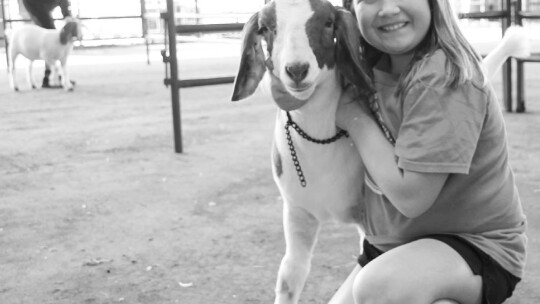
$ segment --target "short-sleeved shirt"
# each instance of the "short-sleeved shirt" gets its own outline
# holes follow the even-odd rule
[[[383,118],[396,139],[395,154],[398,167],[404,170],[427,173],[448,173],[448,178],[432,207],[417,218],[407,218],[396,209],[371,180],[367,179],[365,211],[362,215],[368,241],[375,246],[384,251],[430,234],[453,234],[461,236],[494,258],[498,263],[517,277],[522,277],[526,256],[526,219],[523,212],[508,157],[506,132],[502,112],[492,87],[470,81],[452,89],[444,84],[447,71],[445,64],[446,58],[443,52],[438,50],[429,59],[413,81],[411,89],[402,100],[395,96],[399,75],[386,73],[375,68],[374,72],[377,89],[380,95],[380,106]]]

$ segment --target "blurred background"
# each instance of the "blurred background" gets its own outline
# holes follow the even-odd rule
[[[79,44],[85,46],[110,44],[159,43],[163,41],[164,26],[159,13],[166,11],[166,0],[71,0],[71,9],[74,16],[80,18],[83,22],[83,29],[84,41]],[[267,1],[263,0],[235,0],[231,1],[211,0],[175,0],[174,5],[176,24],[199,24],[242,23],[246,21],[252,13],[259,9]],[[0,25],[0,34],[4,28],[14,28],[29,21],[29,17],[22,4],[22,0],[3,0],[0,10],[3,21]],[[461,13],[493,11],[501,10],[501,0],[450,0],[457,11]],[[484,30],[482,34],[474,36],[481,39],[492,39],[493,35],[500,36],[500,23],[496,20],[463,20],[467,27],[467,32],[471,32],[472,26]],[[534,11],[540,10],[540,0],[522,0],[523,10]],[[60,24],[62,16],[58,7],[53,14],[58,20]],[[237,32],[233,34],[222,33],[217,36],[223,37],[238,36]],[[536,26],[538,21],[529,19],[528,23]],[[486,36],[486,29],[494,29],[493,33]],[[341,0],[331,0],[334,4],[341,5]],[[191,34],[186,36],[193,38],[204,36]],[[0,35],[0,44],[3,44],[3,35]]]

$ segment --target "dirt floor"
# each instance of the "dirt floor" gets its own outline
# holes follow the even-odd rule
[[[152,65],[146,65],[143,47],[75,50],[71,72],[78,85],[74,93],[55,90],[28,90],[24,82],[24,68],[20,67],[21,93],[9,91],[4,65],[0,67],[0,304],[181,303],[272,303],[276,272],[284,249],[281,224],[281,200],[271,177],[270,149],[275,107],[259,96],[242,103],[230,103],[231,85],[184,89],[181,94],[183,154],[174,154],[170,92],[163,84],[164,68],[159,59],[159,50],[152,49]],[[540,65],[529,64],[527,68],[527,114],[506,113],[511,159],[529,223],[529,257],[526,275],[509,304],[531,304],[540,302],[540,126]],[[358,248],[357,238],[353,228],[330,224],[322,231],[312,268],[301,303],[325,303],[353,267]],[[231,74],[237,61],[225,58],[198,60],[196,56],[184,62],[183,76],[215,70]],[[197,51],[180,48],[193,56]],[[36,66],[36,75],[41,74],[43,68]]]

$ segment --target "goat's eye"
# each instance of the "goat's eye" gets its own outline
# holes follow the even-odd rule
[[[263,35],[267,33],[268,32],[268,28],[265,26],[261,26],[258,30],[258,34],[261,35]]]
[[[330,28],[332,28],[334,24],[334,21],[332,19],[328,19],[325,24],[325,27]]]

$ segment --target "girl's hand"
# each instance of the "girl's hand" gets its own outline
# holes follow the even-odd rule
[[[340,128],[344,130],[349,130],[350,124],[356,120],[363,119],[371,119],[371,113],[367,105],[367,101],[361,99],[358,94],[356,90],[353,86],[348,86],[343,92],[340,98],[336,115],[336,125]]]

